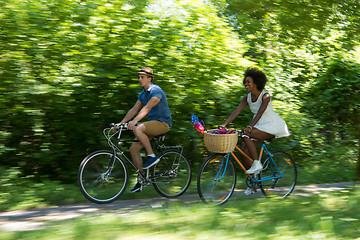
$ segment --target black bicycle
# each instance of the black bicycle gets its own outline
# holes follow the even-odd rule
[[[144,175],[124,153],[119,147],[119,144],[123,142],[136,142],[139,140],[121,139],[121,133],[127,130],[127,123],[119,125],[110,124],[110,128],[103,129],[103,133],[113,151],[105,150],[99,150],[88,155],[81,163],[78,172],[78,184],[83,195],[89,200],[96,203],[109,203],[114,201],[120,197],[124,192],[127,186],[129,179],[129,171],[126,162],[135,169],[139,176],[139,182],[143,187],[151,183],[160,195],[168,198],[177,197],[183,194],[188,188],[191,181],[192,171],[188,159],[183,153],[183,146],[166,146],[158,143],[165,141],[165,135],[156,136],[153,140],[153,149],[159,152],[160,161],[152,167],[146,170]]]

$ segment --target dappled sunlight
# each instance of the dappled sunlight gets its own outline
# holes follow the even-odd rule
[[[312,239],[316,238],[335,239],[352,239],[360,234],[360,229],[355,227],[360,221],[360,213],[358,208],[359,200],[359,191],[345,191],[341,192],[332,192],[306,197],[287,199],[265,198],[251,199],[237,199],[221,206],[214,206],[198,203],[190,205],[184,205],[177,203],[169,203],[161,208],[144,208],[136,210],[117,210],[88,213],[82,217],[71,220],[49,223],[46,228],[35,231],[24,230],[21,234],[23,239],[30,239],[35,236],[39,239],[46,239],[53,236],[60,236],[65,239],[81,236],[82,239],[97,239],[101,238],[122,239],[212,239]],[[17,233],[7,235],[9,240],[16,239]],[[0,236],[6,233],[0,232]]]
[[[320,186],[316,184],[354,181],[359,160],[360,76],[360,2],[351,0],[303,1],[273,0],[184,0],[138,0],[134,1],[118,0],[0,0],[1,51],[0,80],[0,239],[253,239],[354,239],[360,237],[359,186]],[[126,191],[119,200],[120,207],[114,203],[103,206],[89,204],[81,194],[76,183],[79,164],[84,157],[95,150],[109,149],[100,131],[112,122],[118,122],[136,101],[141,89],[136,74],[143,65],[154,69],[154,82],[165,91],[173,119],[173,125],[165,143],[183,145],[185,155],[189,158],[193,172],[192,184],[183,199],[161,199],[153,188],[147,186],[141,194],[134,195]],[[239,181],[234,196],[226,205],[216,207],[200,203],[197,193],[196,178],[201,163],[209,154],[204,145],[202,136],[191,127],[190,114],[195,113],[204,121],[208,129],[223,123],[240,102],[246,92],[243,85],[243,71],[250,66],[254,66],[264,71],[268,77],[266,89],[271,95],[275,108],[287,123],[292,135],[288,138],[276,139],[268,149],[288,152],[296,163],[298,174],[296,188],[290,198],[240,197],[246,187],[245,181]],[[252,119],[247,108],[228,127],[242,130]],[[137,174],[131,169],[131,181],[128,186],[135,184]],[[77,203],[87,203],[83,205],[64,206]]]
[[[97,0],[81,1],[3,0],[0,10],[0,22],[2,29],[2,63],[0,68],[1,118],[0,155],[4,166],[17,166],[26,175],[35,175],[37,179],[48,178],[70,183],[75,181],[77,166],[83,157],[90,152],[106,146],[99,129],[121,118],[134,103],[140,90],[135,74],[141,66],[149,66],[155,70],[155,83],[162,87],[167,95],[174,122],[171,141],[182,143],[196,168],[206,151],[199,134],[190,129],[189,114],[196,111],[209,127],[223,123],[225,119],[236,107],[246,92],[242,84],[243,72],[248,66],[255,66],[263,70],[269,79],[266,89],[274,99],[274,106],[285,119],[292,133],[288,139],[273,143],[275,147],[288,149],[299,167],[318,162],[321,167],[324,162],[332,170],[341,167],[348,174],[336,175],[336,181],[349,180],[358,155],[357,122],[359,116],[357,78],[359,59],[359,16],[358,5],[331,0],[329,4],[306,1],[275,4],[271,1],[261,0],[240,4],[236,1],[166,1],[107,1]],[[245,114],[236,119],[231,127],[242,128],[250,122],[252,117]]]

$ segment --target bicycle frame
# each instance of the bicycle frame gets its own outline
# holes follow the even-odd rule
[[[144,177],[142,174],[132,162],[124,153],[121,149],[117,147],[118,145],[121,141],[125,142],[134,142],[138,140],[120,140],[122,131],[124,131],[122,126],[119,127],[121,128],[111,134],[110,133],[111,129],[109,128],[104,129],[103,132],[104,135],[108,141],[108,145],[112,148],[113,152],[112,159],[110,159],[109,164],[108,170],[106,171],[105,176],[111,174],[111,172],[113,168],[115,162],[115,158],[118,152],[120,153],[121,157],[123,157],[126,161],[132,165],[134,169],[138,172]],[[116,143],[114,144],[111,140],[117,133]]]
[[[147,181],[150,180],[151,183],[154,183],[149,178],[149,169],[147,169],[146,174],[145,176],[135,165],[125,154],[119,147],[119,143],[124,142],[139,142],[139,140],[133,139],[134,140],[128,139],[121,139],[121,134],[124,130],[125,132],[127,128],[122,125],[121,125],[117,132],[111,135],[107,135],[104,129],[104,134],[108,141],[109,146],[113,149],[113,156],[109,163],[109,168],[105,174],[104,173],[105,176],[111,173],[113,167],[115,162],[115,156],[116,156],[118,152],[136,171],[141,177],[142,179]],[[178,149],[181,154],[183,151],[183,147],[181,146],[160,146],[158,145],[158,141],[155,137],[153,140],[154,142],[152,148],[155,149],[155,148],[159,150],[159,151],[163,151],[160,149]],[[117,134],[116,142],[115,144],[111,141],[112,137]],[[162,136],[162,141],[163,141],[165,136]]]
[[[261,148],[259,156],[260,161],[264,152],[268,154],[270,161],[271,159],[272,164],[269,164],[273,172],[275,171],[279,173],[279,175],[277,176],[267,176],[263,178],[259,179],[254,178],[251,174],[247,174],[250,179],[254,181],[259,183],[260,182],[269,180],[274,179],[278,179],[282,177],[283,177],[283,175],[280,171],[278,167],[273,159],[272,155],[268,149],[267,150],[266,144],[267,143],[263,142]],[[241,162],[236,156],[234,152],[230,152],[228,153],[227,154],[225,168],[226,169],[228,161],[229,161],[230,154],[236,161],[245,173],[246,169]],[[236,150],[240,152],[240,154],[248,159],[253,163],[253,159],[251,158],[237,146],[235,146]],[[222,168],[222,164],[219,171],[220,172]],[[225,170],[223,174],[224,176],[225,172]],[[223,177],[221,177],[220,182],[222,178]],[[218,176],[214,177],[217,178],[217,177]]]
[[[213,203],[217,205],[225,203],[231,197],[234,192],[236,187],[236,183],[238,179],[245,180],[245,185],[239,186],[238,190],[242,191],[246,196],[255,193],[259,188],[265,196],[278,196],[283,198],[289,195],[294,189],[296,182],[296,166],[290,155],[282,151],[270,151],[267,146],[272,139],[266,139],[259,145],[259,160],[263,159],[262,162],[262,169],[254,174],[247,174],[244,162],[250,165],[253,160],[247,152],[246,154],[239,144],[231,152],[215,153],[207,157],[200,167],[197,182],[197,187],[198,193],[202,201],[206,203]],[[246,174],[237,176],[236,165],[239,165]],[[245,137],[242,131],[236,130],[241,138]]]

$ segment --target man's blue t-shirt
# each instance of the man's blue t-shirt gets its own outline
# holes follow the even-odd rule
[[[145,106],[152,97],[156,97],[160,99],[160,100],[157,105],[152,108],[148,114],[148,121],[156,120],[159,121],[167,123],[171,128],[172,124],[172,120],[165,93],[164,92],[160,87],[154,84],[151,84],[147,91],[143,90],[139,95],[138,100],[142,102],[144,106]]]

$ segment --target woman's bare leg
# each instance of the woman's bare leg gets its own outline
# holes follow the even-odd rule
[[[249,169],[251,167],[252,163],[249,159],[241,154],[240,156],[241,160],[241,161],[243,164],[245,168],[245,169]],[[249,150],[247,148],[245,143],[244,143],[241,149],[244,153],[250,157],[251,156]],[[255,145],[255,149],[257,147],[260,142],[256,140],[252,140]]]
[[[254,127],[250,134],[248,134],[249,138],[247,137],[243,137],[243,139],[247,149],[248,149],[249,153],[253,160],[258,160],[259,158],[258,154],[256,150],[257,145],[264,140],[269,138],[274,137],[274,135],[264,132]],[[250,139],[252,138],[256,139],[256,143]]]

